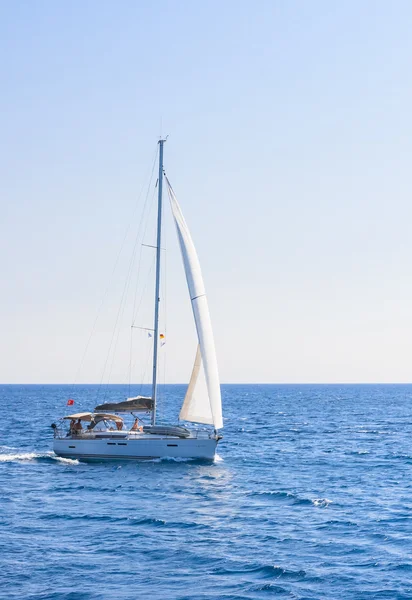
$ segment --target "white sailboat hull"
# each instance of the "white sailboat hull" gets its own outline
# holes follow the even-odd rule
[[[76,459],[84,461],[103,460],[147,460],[159,458],[188,458],[214,460],[218,439],[214,437],[210,438],[192,438],[160,437],[142,435],[129,438],[118,439],[114,438],[106,439],[55,438],[53,448],[56,455],[66,458]]]

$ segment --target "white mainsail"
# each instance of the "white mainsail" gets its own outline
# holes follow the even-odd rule
[[[189,386],[181,412],[181,418],[193,422],[213,424],[216,429],[223,428],[221,396],[218,369],[212,327],[204,285],[198,258],[188,227],[169,181],[165,177],[179,241],[197,332],[200,351],[200,355],[197,354]],[[202,370],[206,381],[207,394],[201,393]]]

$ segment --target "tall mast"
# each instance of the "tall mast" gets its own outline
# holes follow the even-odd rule
[[[163,145],[166,140],[160,138],[159,143],[159,165],[158,188],[158,207],[157,230],[156,253],[156,271],[155,294],[154,334],[153,363],[152,394],[153,406],[151,424],[155,426],[156,418],[157,381],[158,346],[159,334],[159,316],[160,294],[160,274],[161,252],[161,233],[162,211],[162,195],[163,173]]]

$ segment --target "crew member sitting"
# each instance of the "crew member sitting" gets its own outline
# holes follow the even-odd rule
[[[139,420],[140,419],[136,418],[134,423],[131,429],[131,431],[143,431],[143,427],[139,426]]]

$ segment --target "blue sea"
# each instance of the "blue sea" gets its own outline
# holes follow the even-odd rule
[[[74,412],[91,409],[98,400],[119,400],[130,394],[127,386],[79,386],[1,385],[0,390],[1,417],[0,448],[1,529],[0,542],[0,598],[32,600],[133,600],[137,598],[184,600],[200,599],[259,600],[275,596],[303,600],[327,600],[412,599],[412,385],[224,385],[223,392],[225,424],[216,462],[164,460],[141,462],[86,464],[53,456],[51,423],[72,408],[65,408],[68,397],[75,398]],[[163,422],[175,422],[185,387],[176,385],[161,387],[160,415]]]

